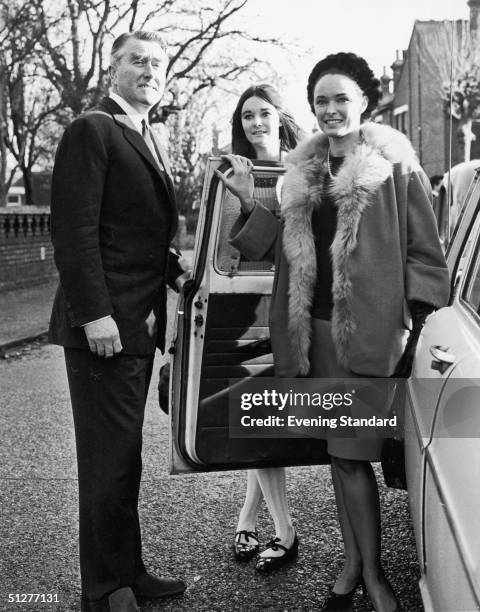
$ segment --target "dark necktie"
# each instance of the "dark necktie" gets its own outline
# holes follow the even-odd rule
[[[141,123],[142,123],[142,135],[148,147],[159,167],[162,172],[166,172],[165,171],[163,164],[158,153],[151,135],[150,128],[146,120],[144,118]]]

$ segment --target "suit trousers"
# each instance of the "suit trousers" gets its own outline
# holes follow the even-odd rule
[[[82,612],[101,612],[108,609],[107,596],[117,589],[132,585],[145,570],[141,555],[141,536],[138,513],[138,500],[142,466],[142,432],[145,406],[152,370],[154,355],[125,355],[121,353],[109,359],[101,358],[88,350],[65,348],[65,358],[72,405],[76,440],[78,471],[80,539],[80,564],[82,587]]]

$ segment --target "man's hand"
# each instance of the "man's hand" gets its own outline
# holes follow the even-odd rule
[[[88,343],[91,351],[102,357],[110,358],[122,351],[122,346],[118,328],[116,323],[112,317],[109,316],[102,319],[85,324],[84,328]]]
[[[253,162],[247,158],[238,155],[228,154],[220,157],[231,164],[233,170],[233,174],[229,179],[217,170],[213,171],[222,182],[233,194],[239,198],[243,213],[250,214],[255,204],[253,197],[254,187],[254,180],[251,171],[253,167]]]

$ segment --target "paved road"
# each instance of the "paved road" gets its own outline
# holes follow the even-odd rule
[[[172,477],[168,475],[167,454],[168,425],[166,417],[157,409],[153,384],[145,421],[144,468],[140,508],[144,534],[144,555],[147,566],[156,572],[185,577],[189,588],[182,599],[143,607],[147,612],[155,610],[197,612],[262,610],[310,611],[318,608],[341,564],[341,550],[328,467],[291,468],[288,477],[289,494],[300,540],[300,555],[297,563],[269,577],[256,576],[250,564],[239,566],[232,559],[230,546],[244,487],[244,474],[237,472]],[[45,345],[22,351],[21,356],[0,361],[1,440],[0,453],[0,539],[0,611],[44,610],[77,611],[80,590],[77,563],[76,471],[71,417],[61,348]],[[405,493],[382,489],[384,516],[384,560],[386,569],[407,611],[413,612],[422,610],[417,586],[418,571]],[[8,593],[58,593],[59,604],[7,604]],[[264,511],[258,525],[263,542],[272,535],[272,522]],[[370,609],[366,601],[359,601],[357,610],[365,612]]]
[[[58,281],[51,282],[28,288],[18,289],[0,293],[0,311],[1,315],[0,328],[0,346],[33,336],[47,330],[53,299]]]

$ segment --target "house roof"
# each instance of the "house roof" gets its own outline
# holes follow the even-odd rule
[[[452,52],[455,66],[455,60],[465,57],[465,52],[469,38],[469,20],[429,20],[421,21],[416,19],[411,35],[406,56],[410,58],[413,48],[423,57],[426,64],[435,66],[442,80],[446,82],[450,80]],[[406,66],[406,60],[400,70],[399,81]]]

